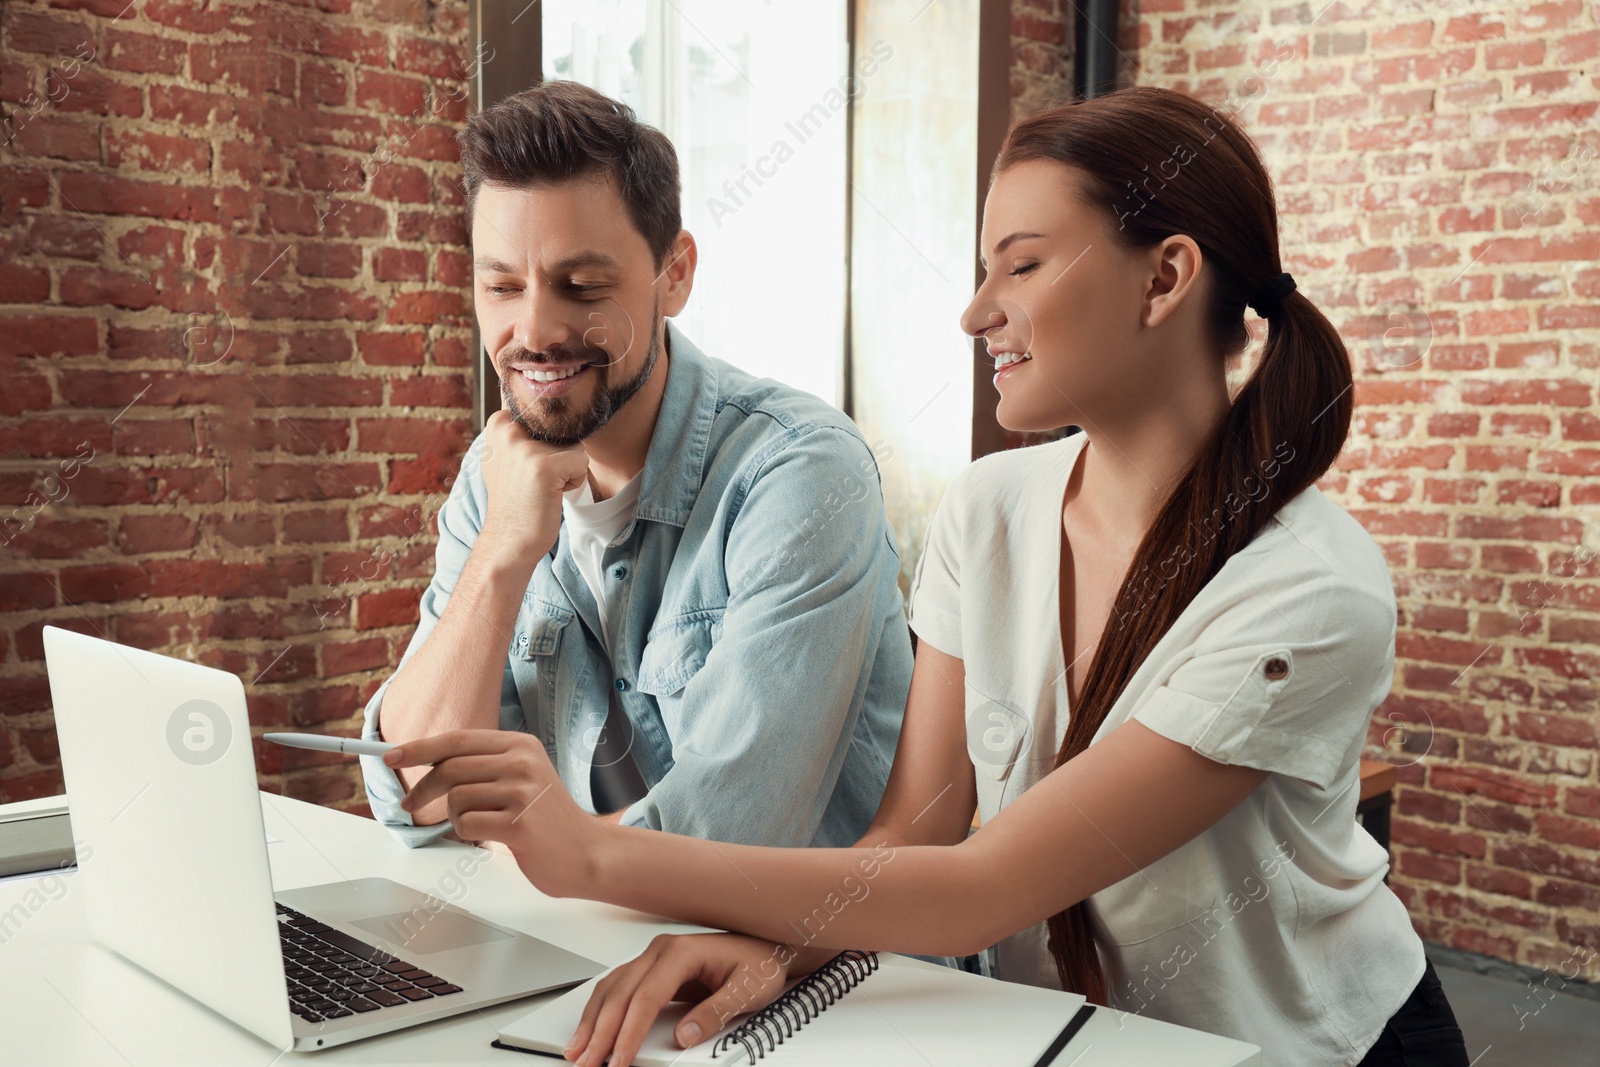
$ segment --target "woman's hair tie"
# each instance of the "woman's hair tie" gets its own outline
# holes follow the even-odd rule
[[[1260,317],[1269,319],[1279,308],[1283,299],[1296,289],[1296,283],[1289,273],[1285,272],[1280,274],[1274,279],[1258,287],[1250,296],[1248,304]]]

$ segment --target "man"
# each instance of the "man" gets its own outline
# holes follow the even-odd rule
[[[483,341],[500,379],[504,408],[488,420],[439,514],[435,577],[421,599],[421,620],[398,670],[367,704],[364,736],[402,742],[461,728],[520,730],[539,736],[579,806],[625,824],[745,844],[850,846],[864,833],[882,797],[905,705],[913,657],[897,583],[899,552],[885,517],[875,458],[853,423],[822,401],[702,355],[669,320],[687,304],[698,258],[693,237],[681,228],[676,154],[662,133],[636,122],[630,109],[574,82],[553,82],[525,91],[471,118],[460,137],[473,245],[475,305]],[[427,768],[394,771],[370,756],[362,761],[373,812],[408,845],[423,845],[451,831],[442,800],[408,815],[398,802]]]

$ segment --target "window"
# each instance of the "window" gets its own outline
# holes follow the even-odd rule
[[[849,37],[846,0],[543,0],[543,77],[578,80],[630,105],[642,119],[666,133],[678,151],[682,179],[684,224],[701,249],[694,293],[678,324],[708,355],[842,404],[847,292],[846,242]]]

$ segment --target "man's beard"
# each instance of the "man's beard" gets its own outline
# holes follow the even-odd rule
[[[566,397],[540,399],[537,413],[522,405],[511,390],[510,376],[519,373],[509,367],[512,362],[527,361],[533,354],[520,346],[503,354],[500,361],[502,404],[513,419],[534,440],[564,447],[573,445],[589,437],[609,422],[642,387],[652,374],[660,354],[659,305],[659,299],[652,307],[649,351],[643,366],[637,375],[615,386],[606,381],[606,372],[614,362],[609,352],[595,348],[570,349],[559,345],[542,353],[550,363],[589,362],[601,378],[588,409],[578,411]]]

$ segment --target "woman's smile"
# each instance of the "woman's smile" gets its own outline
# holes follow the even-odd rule
[[[1031,361],[1031,356],[1023,352],[1018,352],[999,350],[990,353],[994,358],[996,370],[992,381],[997,385],[1004,378],[1008,376],[1025,363]]]

